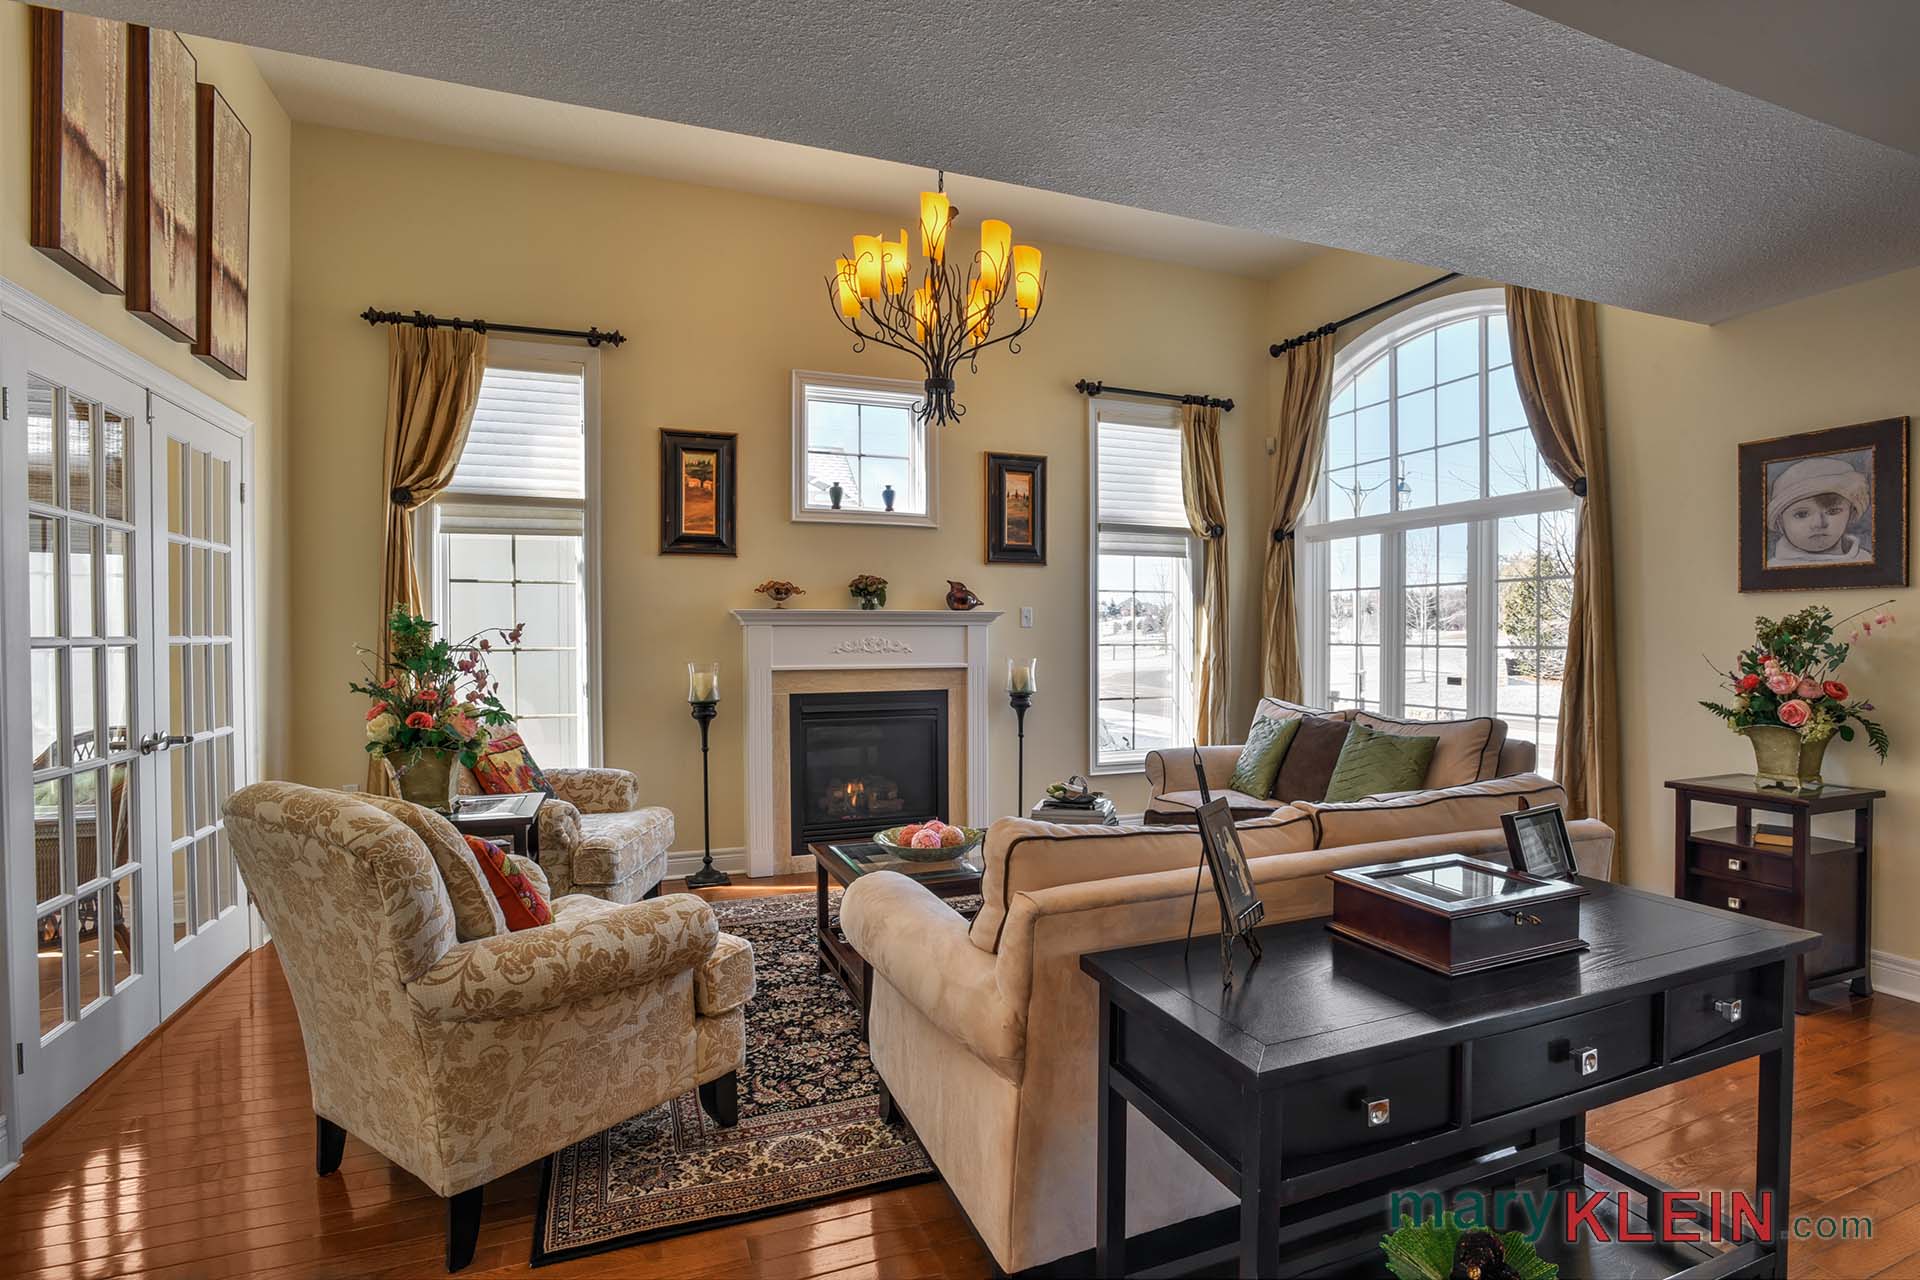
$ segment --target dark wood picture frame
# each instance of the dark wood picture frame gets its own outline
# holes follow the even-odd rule
[[[197,61],[178,33],[133,25],[128,30],[127,264],[125,293],[127,309],[166,336],[191,345],[198,335],[199,218]]]
[[[1561,805],[1535,805],[1500,816],[1513,869],[1543,879],[1567,880],[1577,873],[1570,837]]]
[[[662,507],[661,554],[737,555],[737,434],[707,433],[661,429]]]
[[[1738,547],[1739,589],[1743,592],[1889,587],[1909,585],[1909,418],[1900,417],[1740,444],[1738,467],[1739,512]],[[1776,527],[1775,515],[1790,520],[1793,508],[1807,508],[1823,497],[1837,498],[1851,508],[1843,524],[1815,526],[1809,546],[1796,542],[1784,524]],[[1831,492],[1816,488],[1828,478],[1838,487]],[[1793,505],[1776,512],[1776,497]]]
[[[1046,456],[988,452],[986,456],[986,562],[991,563],[1046,565],[1047,485]]]
[[[36,6],[31,11],[32,32],[29,237],[31,244],[99,293],[123,293],[127,268],[128,42],[126,23]]]
[[[1241,845],[1228,801],[1224,797],[1207,800],[1194,813],[1201,840],[1204,866],[1209,870],[1220,912],[1219,947],[1223,988],[1232,988],[1234,977],[1232,952],[1235,941],[1245,941],[1254,965],[1261,959],[1261,947],[1254,930],[1264,916],[1265,906],[1253,886],[1249,864]],[[1194,912],[1191,907],[1187,939],[1191,942]],[[1199,890],[1197,867],[1193,906],[1197,907]]]
[[[197,205],[201,244],[196,282],[198,325],[191,352],[202,362],[229,379],[245,380],[248,369],[248,307],[249,303],[251,135],[216,86],[201,83],[197,96]]]

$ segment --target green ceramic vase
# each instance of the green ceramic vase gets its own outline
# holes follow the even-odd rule
[[[1821,765],[1831,737],[1812,742],[1804,740],[1797,730],[1781,726],[1756,726],[1740,730],[1751,742],[1755,754],[1756,778],[1760,785],[1798,791],[1817,789],[1822,786]]]
[[[386,756],[400,796],[409,802],[444,813],[451,811],[454,789],[454,763],[457,753],[446,750],[422,749],[408,753],[391,753]]]

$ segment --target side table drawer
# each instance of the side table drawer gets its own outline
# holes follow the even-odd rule
[[[1453,1069],[1454,1055],[1452,1049],[1435,1049],[1383,1062],[1355,1071],[1309,1081],[1282,1090],[1282,1155],[1289,1160],[1357,1157],[1378,1144],[1399,1144],[1446,1129],[1452,1122]]]
[[[1738,880],[1790,890],[1793,882],[1793,863],[1790,857],[1730,850],[1724,847],[1712,845],[1692,845],[1690,849],[1688,863],[1690,870],[1697,874]]]
[[[1779,1024],[1778,994],[1767,980],[1768,969],[1749,969],[1714,977],[1671,990],[1666,997],[1667,1038],[1669,1057],[1676,1060],[1720,1043],[1759,1033]]]
[[[1643,998],[1490,1037],[1474,1044],[1472,1079],[1473,1117],[1477,1121],[1589,1088],[1646,1068],[1655,1061],[1652,1000]]]
[[[1798,916],[1792,892],[1716,877],[1698,877],[1688,896],[1695,902],[1780,924],[1796,925]]]

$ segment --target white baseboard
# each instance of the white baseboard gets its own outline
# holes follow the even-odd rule
[[[688,851],[669,851],[667,877],[672,878],[684,877],[702,866],[704,851],[699,849]],[[747,852],[744,846],[713,850],[713,860],[716,868],[734,875],[745,875],[747,870]]]
[[[1920,1003],[1920,960],[1876,950],[1872,953],[1870,965],[1871,981],[1876,994],[1892,996],[1904,1000]]]

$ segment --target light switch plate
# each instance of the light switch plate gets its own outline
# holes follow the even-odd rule
[[[1020,626],[1024,629],[1030,629],[1033,625],[1033,610],[1031,606],[1022,606],[1020,610]]]

